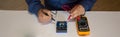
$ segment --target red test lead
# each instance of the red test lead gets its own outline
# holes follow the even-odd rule
[[[70,14],[67,20],[70,20],[71,16]]]

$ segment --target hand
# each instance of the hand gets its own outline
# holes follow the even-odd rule
[[[83,6],[81,5],[77,5],[71,9],[70,14],[71,15],[70,19],[72,19],[76,17],[84,14],[85,12],[85,10]]]
[[[51,19],[51,14],[50,10],[44,9],[40,9],[38,12],[38,21],[41,23],[48,23]],[[48,16],[43,13],[44,12],[48,14]]]

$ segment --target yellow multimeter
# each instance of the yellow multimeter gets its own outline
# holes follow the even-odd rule
[[[78,16],[76,19],[76,23],[78,35],[83,36],[89,35],[90,33],[90,28],[89,27],[87,18],[84,16]]]

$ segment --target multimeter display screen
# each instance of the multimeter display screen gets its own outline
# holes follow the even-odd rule
[[[85,31],[83,32],[88,31],[89,31],[89,26],[88,25],[87,18],[85,17],[81,17],[81,20],[77,20],[78,26],[78,30],[81,31]]]

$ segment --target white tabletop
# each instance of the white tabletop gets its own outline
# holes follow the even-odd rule
[[[0,37],[120,37],[120,28],[119,30],[120,26],[120,11],[92,11],[86,12],[86,15],[84,16],[87,16],[90,28],[91,32],[90,30],[91,34],[88,36],[78,36],[76,29],[76,25],[74,21],[72,22],[68,22],[68,32],[64,34],[60,34],[56,33],[56,25],[54,23],[50,23],[46,25],[43,25],[38,22],[36,17],[35,16],[30,14],[26,11],[14,10],[0,10]]]

